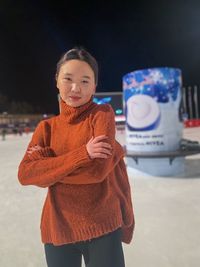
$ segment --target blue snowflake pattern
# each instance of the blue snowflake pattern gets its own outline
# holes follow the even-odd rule
[[[176,101],[178,93],[182,85],[181,70],[179,69],[164,67],[160,68],[156,68],[140,70],[129,73],[123,76],[123,80],[124,98],[126,102],[131,96],[141,94],[148,95],[156,99],[160,103],[167,103],[171,100]]]

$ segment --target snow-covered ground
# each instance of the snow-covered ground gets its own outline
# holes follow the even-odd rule
[[[126,263],[126,267],[199,267],[200,258],[200,155],[187,157],[185,173],[174,177],[145,177],[135,176],[130,170],[128,171],[131,185],[133,202],[135,211],[136,225],[133,241],[130,245],[123,244]],[[23,187],[19,183],[17,177],[17,169],[30,139],[31,135],[23,135],[22,137],[18,136],[9,136],[6,141],[0,140],[0,240],[0,267],[46,267],[43,245],[40,240],[40,229],[39,229],[41,210],[46,193],[46,189],[32,186]],[[196,140],[200,141],[200,128],[184,129],[184,137],[192,140]],[[124,133],[119,132],[117,137],[120,142],[124,143]]]

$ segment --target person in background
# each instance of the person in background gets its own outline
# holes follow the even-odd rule
[[[6,139],[7,129],[5,127],[3,128],[1,134],[2,132],[2,140],[5,141]]]
[[[124,267],[125,263],[122,242],[129,244],[132,239],[135,224],[131,195],[131,191],[124,160],[124,151],[120,144],[115,140],[115,113],[109,104],[96,105],[93,100],[98,80],[98,65],[94,57],[85,49],[78,47],[67,51],[61,58],[57,64],[56,83],[60,96],[60,114],[49,119],[45,119],[38,124],[18,169],[18,179],[22,185],[34,185],[48,189],[41,217],[41,235],[48,267],[81,267],[82,254],[83,255],[86,267]]]

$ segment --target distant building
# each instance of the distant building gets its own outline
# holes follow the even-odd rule
[[[54,116],[53,114],[48,115],[46,114],[7,114],[6,112],[2,114],[0,114],[0,129],[6,128],[8,133],[10,132],[10,133],[14,131],[12,130],[20,130],[24,131],[25,128],[29,127],[30,131],[34,131],[35,128],[40,121],[47,118]]]

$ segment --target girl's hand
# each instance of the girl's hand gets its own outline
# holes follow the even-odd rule
[[[30,154],[34,152],[35,151],[42,149],[42,147],[38,145],[34,145],[36,146],[33,146],[29,148],[28,147],[27,153]]]
[[[111,152],[112,148],[110,144],[106,142],[104,142],[102,141],[108,138],[108,137],[104,135],[100,135],[102,136],[93,137],[90,139],[86,146],[87,151],[91,159],[98,158],[105,158],[105,159],[109,157],[109,156],[113,154]]]

